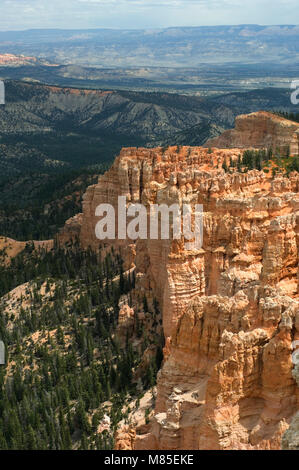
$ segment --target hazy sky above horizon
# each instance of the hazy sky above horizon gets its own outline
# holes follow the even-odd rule
[[[190,26],[236,24],[297,24],[299,19],[298,10],[298,0],[0,0],[0,30],[12,30],[36,28],[155,28],[178,26]]]

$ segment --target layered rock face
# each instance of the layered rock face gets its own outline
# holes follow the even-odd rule
[[[232,184],[233,176],[226,180],[221,169],[224,158],[228,163],[231,157],[237,159],[240,153],[239,149],[231,150],[215,150],[213,154],[200,147],[169,147],[165,152],[161,149],[123,149],[110,170],[99,178],[98,184],[89,187],[83,198],[83,212],[80,236],[81,243],[84,248],[90,247],[95,249],[100,245],[113,245],[122,251],[127,269],[136,264],[136,274],[138,283],[139,297],[147,296],[151,301],[155,297],[163,309],[163,322],[165,337],[170,336],[181,312],[181,306],[186,304],[192,296],[205,293],[204,258],[204,251],[194,252],[184,250],[183,241],[157,240],[138,240],[136,244],[127,239],[120,239],[99,241],[96,237],[95,228],[99,218],[95,216],[97,205],[109,203],[115,208],[116,234],[118,233],[118,196],[125,196],[128,204],[141,202],[149,209],[152,204],[165,204],[170,207],[173,203],[194,205],[204,203],[207,192],[215,193]],[[72,220],[66,224],[66,230],[78,231]],[[238,187],[241,183],[235,181],[234,185]],[[213,206],[216,198],[212,196]],[[249,179],[256,178],[250,174]],[[63,230],[61,237],[66,236]],[[256,184],[260,181],[257,176]]]
[[[283,152],[289,148],[291,155],[299,155],[299,124],[288,120],[271,113],[259,111],[246,115],[241,115],[236,118],[235,125],[235,129],[226,131],[220,136],[206,142],[205,146],[209,147],[228,148],[238,147],[241,148],[272,148],[274,150],[278,149]]]
[[[98,183],[88,189],[84,197],[82,223],[79,232],[82,246],[95,248],[104,243],[95,237],[95,208],[101,203],[111,203],[117,208],[117,196],[126,196],[128,202],[141,202],[149,209],[153,203],[203,204],[203,245],[201,249],[188,249],[185,238],[176,241],[143,239],[134,243],[127,239],[104,242],[122,250],[128,268],[135,265],[136,279],[135,299],[146,297],[150,303],[156,297],[162,310],[165,343],[163,367],[158,375],[155,414],[149,425],[140,428],[128,439],[134,449],[280,449],[282,437],[299,408],[299,390],[293,375],[292,344],[299,339],[298,264],[299,224],[299,175],[295,173],[288,178],[279,176],[272,179],[270,175],[256,170],[245,173],[225,173],[222,167],[223,161],[237,160],[243,149],[214,149],[210,151],[200,147],[171,147],[167,149],[124,149],[109,171],[99,179]],[[121,320],[130,321],[134,312],[122,310]]]

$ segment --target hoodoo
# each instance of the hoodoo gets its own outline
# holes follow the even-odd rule
[[[147,207],[156,202],[170,204],[177,201],[203,204],[203,249],[192,252],[186,250],[184,241],[139,240],[135,243],[129,240],[109,241],[121,249],[128,267],[135,266],[136,278],[135,299],[146,296],[149,306],[156,298],[162,310],[163,326],[166,343],[162,368],[158,375],[157,396],[154,416],[148,425],[138,429],[132,445],[136,449],[280,449],[282,437],[299,408],[298,388],[293,375],[292,343],[299,338],[298,268],[299,220],[299,176],[296,172],[287,177],[256,170],[245,172],[232,169],[227,173],[222,169],[223,163],[236,162],[242,158],[243,149],[208,149],[200,147],[171,147],[167,149],[123,149],[110,170],[100,177],[97,184],[88,188],[84,198],[83,214],[67,225],[61,236],[62,240],[79,233],[82,246],[96,248],[101,241],[96,239],[94,229],[97,221],[95,210],[98,204],[109,202],[117,207],[117,197],[126,195],[128,202],[141,202]]]

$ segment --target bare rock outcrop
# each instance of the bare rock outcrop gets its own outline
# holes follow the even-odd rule
[[[82,213],[79,213],[69,219],[65,222],[65,224],[58,234],[58,239],[60,244],[63,245],[75,242],[79,240],[81,231],[83,215]]]
[[[133,428],[129,426],[123,426],[121,429],[117,430],[114,437],[116,443],[115,450],[132,450],[136,436],[136,430]]]
[[[205,145],[207,147],[230,148],[238,147],[241,148],[271,148],[274,150],[278,149],[284,151],[289,148],[291,155],[298,155],[299,151],[299,123],[288,120],[269,112],[260,111],[245,115],[241,115],[236,118],[235,125],[235,129],[225,131],[221,136],[208,140]]]
[[[120,250],[135,266],[136,284],[134,302],[145,297],[149,303],[156,299],[161,307],[165,339],[164,364],[158,375],[156,404],[153,417],[148,425],[136,430],[136,434],[123,444],[138,449],[280,449],[282,438],[299,408],[299,391],[293,374],[292,343],[299,339],[298,264],[299,228],[299,176],[296,172],[287,177],[274,177],[256,169],[243,174],[234,170],[226,174],[222,168],[223,161],[237,160],[243,149],[208,149],[200,147],[171,147],[167,149],[123,149],[110,170],[99,178],[99,183],[87,189],[84,199],[80,238],[82,246],[96,248],[101,244],[112,245]],[[117,219],[117,196],[127,196],[127,202],[141,202],[148,208],[155,203],[203,204],[203,244],[201,249],[188,250],[185,238],[177,241],[144,239],[134,243],[128,239],[99,241],[95,235],[96,216],[95,211],[98,204],[107,202],[114,205]],[[126,307],[121,314],[126,324],[134,314]]]
[[[119,311],[117,328],[116,330],[117,336],[121,343],[125,343],[126,339],[127,339],[127,335],[131,334],[131,332],[133,329],[135,321],[134,320],[135,314],[134,309],[129,306],[128,304],[124,303],[122,303],[119,307]]]

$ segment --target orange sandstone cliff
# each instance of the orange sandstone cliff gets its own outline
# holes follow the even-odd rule
[[[203,204],[203,246],[200,250],[187,251],[184,239],[173,242],[165,240],[139,240],[135,243],[129,240],[106,242],[121,249],[128,269],[135,267],[136,279],[135,300],[147,297],[149,304],[156,298],[161,308],[165,341],[163,366],[158,375],[155,409],[149,424],[140,426],[126,440],[124,431],[119,434],[135,449],[280,449],[284,438],[284,448],[294,448],[293,442],[298,434],[299,389],[295,378],[292,358],[293,342],[299,340],[298,263],[299,229],[299,173],[293,173],[288,177],[274,176],[255,170],[244,173],[233,171],[225,173],[221,165],[242,155],[243,149],[208,149],[199,147],[171,147],[167,149],[123,149],[110,170],[99,178],[99,182],[88,189],[84,197],[83,214],[69,222],[66,229],[59,236],[64,243],[73,234],[79,235],[82,246],[97,248],[101,242],[95,238],[95,209],[100,203],[108,202],[116,207],[118,195],[126,196],[128,202],[141,202],[148,208],[154,203]],[[131,319],[137,312],[124,308],[122,317]]]
[[[236,118],[235,129],[225,131],[222,135],[206,142],[205,146],[209,147],[228,148],[232,148],[236,147],[243,148],[268,148],[272,147],[274,151],[278,148],[281,152],[290,149],[290,155],[299,155],[299,123],[293,122],[271,113],[260,111],[245,115],[241,115]]]

